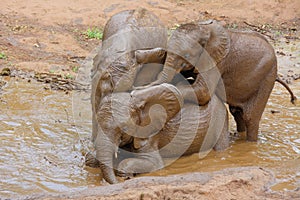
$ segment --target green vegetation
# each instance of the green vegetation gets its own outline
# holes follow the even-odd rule
[[[179,26],[180,28],[180,24],[177,24],[177,23],[172,26],[174,27],[171,27],[171,30],[174,30],[178,28]]]
[[[73,66],[72,69],[73,72],[76,73],[78,72],[79,68],[78,66]]]
[[[166,31],[168,31],[168,36],[171,36],[174,30],[175,30],[181,25],[179,24],[175,23],[177,24],[175,24],[170,28]]]
[[[1,52],[0,53],[0,59],[6,59],[7,57],[5,53]]]
[[[277,30],[276,32],[275,30],[275,36],[278,37],[282,35],[283,33],[281,31]]]
[[[74,76],[68,73],[69,74],[65,74],[64,77],[66,79],[74,79]]]
[[[95,27],[91,29],[89,28],[88,30],[84,32],[84,35],[89,39],[96,39],[101,40],[103,35],[103,32],[98,28]]]

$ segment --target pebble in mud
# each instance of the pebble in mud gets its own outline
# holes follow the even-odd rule
[[[8,68],[3,68],[0,74],[2,76],[10,76],[11,74],[11,70]]]

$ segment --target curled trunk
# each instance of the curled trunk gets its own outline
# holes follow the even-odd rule
[[[131,93],[132,98],[130,103],[133,107],[133,111],[135,115],[137,115],[138,120],[138,124],[136,133],[137,137],[146,138],[153,134],[155,134],[163,128],[165,124],[179,112],[183,104],[183,100],[180,92],[175,86],[168,84],[163,84],[140,90],[136,90]]]

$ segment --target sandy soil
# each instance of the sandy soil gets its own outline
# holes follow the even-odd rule
[[[269,171],[256,167],[247,167],[243,168],[228,169],[217,172],[209,173],[193,173],[182,175],[176,175],[165,177],[143,177],[134,179],[115,185],[104,186],[90,189],[77,193],[70,193],[58,196],[37,196],[32,198],[47,200],[54,199],[59,200],[68,199],[77,200],[81,199],[88,200],[108,200],[112,199],[117,200],[131,200],[138,199],[142,200],[159,199],[169,200],[178,199],[198,199],[196,200],[205,199],[213,200],[216,199],[228,200],[241,199],[263,199],[267,200],[296,199],[300,198],[300,195],[295,192],[283,193],[285,192],[275,193],[268,190],[268,187],[274,183],[275,181],[273,174]]]
[[[244,28],[272,30],[271,37],[284,37],[288,39],[298,39],[300,27],[300,2],[296,0],[249,0],[245,1],[233,0],[203,0],[199,1],[193,0],[165,0],[161,1],[155,0],[136,1],[130,0],[64,0],[27,1],[13,0],[2,0],[0,7],[0,53],[4,54],[5,58],[0,59],[0,70],[7,68],[13,68],[38,72],[56,73],[65,76],[77,74],[74,68],[80,66],[80,64],[101,41],[94,39],[87,39],[83,33],[90,27],[98,27],[102,28],[111,15],[125,9],[132,9],[138,7],[144,7],[152,11],[161,18],[168,28],[173,27],[178,24],[194,20],[211,18],[224,21],[227,26],[233,28]],[[47,199],[64,199],[68,198],[73,199],[293,199],[300,198],[299,194],[291,192],[285,193],[269,193],[268,188],[275,180],[271,173],[259,168],[249,168],[245,169],[232,169],[218,172],[202,174],[198,173],[160,178],[144,177],[134,179],[118,185],[93,188],[78,194],[68,194],[58,197],[36,197]]]
[[[162,1],[150,0],[145,1],[121,0],[103,0],[99,1],[93,0],[68,0],[64,1],[56,0],[38,1],[2,0],[0,12],[0,53],[5,54],[6,59],[0,59],[0,70],[6,67],[45,72],[58,73],[63,75],[74,74],[72,69],[77,66],[100,42],[94,39],[87,39],[83,33],[89,28],[94,27],[98,27],[102,28],[109,17],[118,12],[125,9],[131,9],[139,7],[144,7],[152,11],[161,18],[167,27],[173,27],[178,24],[194,20],[211,18],[221,20],[229,26],[234,28],[243,27],[248,27],[243,21],[266,28],[279,29],[280,33],[293,34],[299,30],[300,22],[300,2],[291,0],[249,0],[245,1],[233,0],[218,0],[214,1],[204,0],[200,1],[192,0],[166,0]]]

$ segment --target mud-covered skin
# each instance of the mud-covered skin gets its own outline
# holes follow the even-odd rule
[[[213,148],[216,150],[225,150],[229,145],[227,113],[223,103],[214,95],[209,103],[204,106],[199,106],[193,103],[185,103],[180,112],[175,117],[168,121],[162,130],[157,134],[145,139],[133,137],[133,145],[135,148],[135,152],[141,155],[137,158],[128,158],[120,162],[118,166],[118,172],[121,174],[130,175],[138,173],[144,173],[157,170],[163,167],[162,162],[165,158],[179,157],[183,155],[189,155],[195,153],[203,153],[205,156],[205,152],[209,151]],[[223,124],[219,124],[221,129],[215,129],[209,132],[208,129],[212,118]],[[224,115],[220,115],[221,111],[223,107]],[[196,127],[195,132],[190,130]],[[210,133],[210,137],[206,135]],[[197,109],[199,112],[197,115]],[[154,92],[158,90],[153,90]]]
[[[103,140],[111,134],[118,136],[121,140],[114,141],[105,141],[109,143],[115,142],[115,145],[121,147],[125,144],[129,144],[127,151],[135,153],[134,158],[128,158],[121,161],[117,167],[118,174],[127,175],[150,172],[162,168],[164,165],[163,159],[169,157],[178,157],[200,152],[207,152],[213,148],[216,150],[225,150],[229,145],[227,113],[223,103],[214,95],[211,101],[205,106],[199,106],[193,103],[186,103],[182,106],[183,98],[180,103],[181,96],[172,90],[175,86],[167,84],[163,84],[137,91],[130,96],[128,93],[114,93],[112,99],[109,95],[102,100],[97,116],[103,116],[103,120],[100,122],[103,132],[97,136]],[[114,111],[111,107],[112,103],[121,108],[128,107],[126,101],[130,103],[130,115],[134,122],[122,123],[121,128],[119,122],[115,120],[117,115],[125,118],[126,112],[119,109]],[[93,156],[89,155],[86,158],[86,165],[93,167],[101,165]],[[209,125],[214,126],[218,126],[210,122],[214,118],[215,121],[220,123],[218,128],[209,130]],[[161,105],[167,110],[167,114],[163,110],[152,108],[157,104]],[[133,137],[129,138],[126,133],[130,132]],[[182,111],[178,112],[179,108]]]
[[[93,115],[92,116],[93,129],[92,137],[96,150],[96,157],[99,161],[101,170],[105,179],[110,183],[116,183],[117,181],[114,175],[112,157],[116,151],[116,146],[122,143],[122,135],[117,133],[116,130],[101,126],[104,122],[104,115],[99,114],[102,100],[108,95],[110,95],[114,92],[127,92],[131,90],[138,72],[142,65],[136,62],[135,53],[135,49],[127,49],[126,45],[132,45],[139,44],[140,49],[152,49],[158,47],[163,48],[167,41],[167,35],[164,35],[164,26],[157,16],[150,12],[144,9],[133,10],[123,11],[112,16],[105,26],[103,35],[101,52],[94,58],[94,65],[92,71],[92,90],[91,99]],[[124,36],[125,38],[125,46],[119,46]],[[141,36],[147,34],[149,38],[141,40]],[[133,38],[132,41],[127,38]],[[145,31],[140,33],[139,30]]]
[[[210,99],[212,94],[216,92],[218,96],[229,104],[230,110],[237,124],[237,131],[240,132],[246,131],[248,141],[256,141],[258,137],[259,122],[275,82],[277,75],[277,62],[273,47],[268,42],[263,36],[255,32],[230,31],[225,29],[215,21],[211,22],[191,23],[182,25],[175,30],[168,43],[168,50],[171,49],[168,53],[161,77],[150,85],[160,84],[166,82],[171,82],[176,74],[186,70],[190,70],[193,66],[198,71],[198,75],[190,90],[197,94],[199,105],[205,105]],[[214,60],[217,68],[209,66],[210,60]],[[221,90],[224,83],[225,91]],[[220,76],[215,76],[218,72]]]

